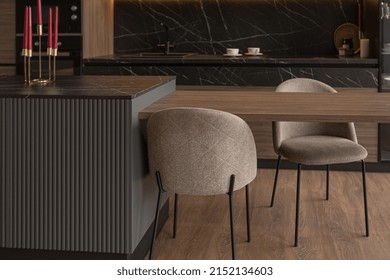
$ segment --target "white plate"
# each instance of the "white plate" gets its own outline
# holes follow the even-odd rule
[[[264,54],[262,53],[245,53],[245,55],[250,56],[260,56]]]
[[[223,54],[223,56],[234,57],[242,56],[242,54]]]

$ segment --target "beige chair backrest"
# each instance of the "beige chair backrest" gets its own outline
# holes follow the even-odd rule
[[[273,144],[275,152],[278,154],[281,143],[286,139],[302,136],[315,135],[325,135],[341,137],[349,139],[357,143],[357,139],[354,124],[352,123],[330,123],[308,122],[273,122],[272,126],[273,130]],[[276,88],[275,92],[321,92],[338,93],[335,89],[324,83],[313,79],[305,78],[293,78],[282,83]]]
[[[229,192],[230,175],[235,174],[235,191],[250,183],[257,175],[257,159],[255,143],[252,132],[246,123],[240,118],[230,113],[208,109],[194,108],[173,108],[154,113],[148,120],[147,131],[148,153],[150,171],[153,177],[156,171],[160,172],[164,190],[180,194],[204,195],[225,194]]]

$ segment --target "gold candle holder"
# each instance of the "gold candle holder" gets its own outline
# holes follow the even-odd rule
[[[31,64],[32,50],[28,49],[23,49],[22,51],[22,55],[24,58],[24,80],[25,82],[30,84],[32,82],[31,79]]]
[[[52,78],[52,71],[51,67],[52,69],[51,60],[52,52],[52,48],[47,48],[48,62],[48,79],[51,80]]]
[[[28,73],[27,68],[27,49],[24,49],[23,47],[22,51],[22,55],[24,58],[24,81],[27,82],[28,82],[27,71]]]
[[[52,80],[55,81],[56,79],[56,56],[57,58],[58,49],[57,48],[53,48],[52,50],[53,62],[53,75]]]
[[[32,49],[22,49],[22,56],[24,56],[24,79],[26,83],[31,84],[39,83],[44,84],[49,83],[55,81],[56,77],[56,58],[58,50],[50,48],[47,49],[48,63],[48,78],[43,80],[42,75],[42,59],[41,36],[43,35],[38,35],[39,39],[39,50],[38,54],[39,66],[39,77],[36,79],[31,79],[31,58],[33,55]]]
[[[55,81],[56,77],[56,59],[57,53],[58,31],[58,7],[55,8],[54,29],[54,37],[52,37],[52,10],[53,9],[49,8],[48,13],[48,35],[47,33],[48,41],[48,47],[46,52],[48,60],[48,78],[46,79],[42,78],[42,42],[43,28],[41,16],[41,12],[40,1],[39,0],[38,11],[38,24],[36,25],[36,29],[38,40],[38,77],[37,79],[31,79],[31,58],[33,54],[32,31],[32,24],[31,7],[27,6],[25,8],[25,13],[24,32],[23,43],[22,56],[24,56],[24,79],[26,83],[31,84],[37,83],[44,84]]]

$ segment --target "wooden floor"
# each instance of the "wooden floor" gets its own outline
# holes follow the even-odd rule
[[[244,188],[235,193],[236,252],[239,259],[390,259],[390,174],[382,173],[367,173],[367,185],[370,227],[370,236],[365,238],[362,185],[360,172],[331,172],[330,183],[330,201],[325,201],[325,172],[302,170],[301,181],[300,237],[298,248],[293,248],[296,177],[296,172],[292,170],[281,170],[274,208],[269,208],[274,173],[272,169],[258,170],[258,176],[250,186],[252,239],[250,243],[246,243],[245,196]],[[172,240],[172,207],[170,207],[170,217],[157,239],[154,259],[231,259],[228,198],[227,194],[218,196],[180,196],[177,238]]]

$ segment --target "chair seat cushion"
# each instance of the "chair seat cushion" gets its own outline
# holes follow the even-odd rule
[[[363,160],[367,157],[367,152],[365,148],[357,143],[348,139],[339,137],[318,135],[311,136],[304,136],[287,139],[282,142],[279,152],[281,156],[291,161],[307,165],[321,165],[346,163]]]

